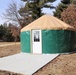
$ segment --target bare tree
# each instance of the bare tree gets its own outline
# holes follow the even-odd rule
[[[18,11],[19,9],[17,2],[13,1],[8,5],[8,7],[5,12],[4,14],[3,12],[3,18],[7,20],[7,22],[12,21],[15,23],[19,24],[20,26],[20,20],[21,16],[20,16]]]
[[[62,20],[67,23],[75,27],[76,29],[76,5],[74,4],[70,4],[67,9],[64,10],[61,15],[61,20]]]
[[[11,31],[9,32],[13,34],[11,35],[15,38],[14,39],[15,42],[19,40],[19,38],[18,38],[20,34],[20,30],[18,26],[17,28],[17,26],[10,23],[9,24],[8,29]]]

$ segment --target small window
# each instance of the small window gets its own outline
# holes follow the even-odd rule
[[[35,31],[34,34],[34,42],[40,42],[40,32],[39,31]]]

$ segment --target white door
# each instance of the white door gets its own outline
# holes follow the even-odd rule
[[[42,39],[41,34],[41,30],[32,30],[32,53],[35,54],[41,54],[42,52],[42,43],[41,45]]]

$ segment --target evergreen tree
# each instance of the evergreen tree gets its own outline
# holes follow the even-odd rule
[[[19,29],[18,31],[19,28],[15,26],[13,26],[12,24],[8,26],[2,25],[0,25],[0,41],[8,41],[9,42],[14,41],[18,41],[19,39]]]
[[[57,7],[55,13],[54,11],[54,16],[60,18],[61,18],[61,14],[66,7],[67,9],[67,5],[66,5],[62,3],[60,3]]]
[[[61,2],[57,7],[55,13],[54,11],[54,16],[59,17],[57,18],[61,18],[61,14],[63,11],[64,10],[68,7],[68,5],[72,3],[76,3],[76,0],[61,0]]]
[[[64,4],[68,4],[75,3],[76,1],[76,0],[62,0],[60,1]]]
[[[68,4],[72,1],[70,0],[62,0],[60,1],[64,4]]]
[[[42,8],[45,8],[43,7],[48,8],[54,8],[54,6],[50,6],[52,5],[47,3],[50,2],[48,3],[53,2],[57,0],[22,0],[22,1],[26,2],[25,7],[20,9],[20,11],[19,11],[21,16],[26,16],[24,17],[28,16],[27,17],[29,16],[33,18],[33,20],[39,18],[43,13],[42,12]]]
[[[6,33],[7,29],[2,25],[0,25],[0,40],[3,40],[4,36]]]

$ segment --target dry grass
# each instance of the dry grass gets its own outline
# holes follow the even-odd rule
[[[3,57],[15,54],[20,52],[20,44],[11,43],[8,44],[13,44],[14,45],[2,46],[3,47],[0,46],[0,57]],[[0,45],[3,45],[7,44],[9,43],[4,42],[2,43],[1,41]]]
[[[56,59],[51,62],[50,62],[38,71],[35,73],[33,74],[36,75],[76,75],[76,53],[72,53],[74,54],[61,55],[56,58]],[[0,57],[3,57],[15,54],[20,52],[20,44],[18,44],[14,45],[16,44],[9,46],[0,47]],[[4,71],[0,70],[0,75],[22,75],[20,74],[14,73],[12,72]],[[3,42],[5,43],[1,42],[0,45],[7,44],[9,44],[7,42]],[[9,43],[10,45],[11,43],[12,42]]]
[[[20,74],[12,72],[0,70],[0,75],[23,75],[21,74]]]
[[[15,44],[15,42],[5,42],[0,42],[0,45],[11,44]],[[18,42],[16,42],[16,43],[20,43]]]
[[[38,71],[33,75],[76,75],[76,53],[72,53],[74,54],[61,55],[59,56],[51,62],[50,62]]]
[[[14,43],[10,42],[0,42],[0,45],[12,44],[14,45],[3,46],[5,47],[1,46],[3,47],[0,46],[0,58],[7,56],[9,56],[15,54],[20,53],[20,44],[16,44],[13,42]],[[0,70],[0,75],[23,75],[21,74],[15,73],[7,71]]]

